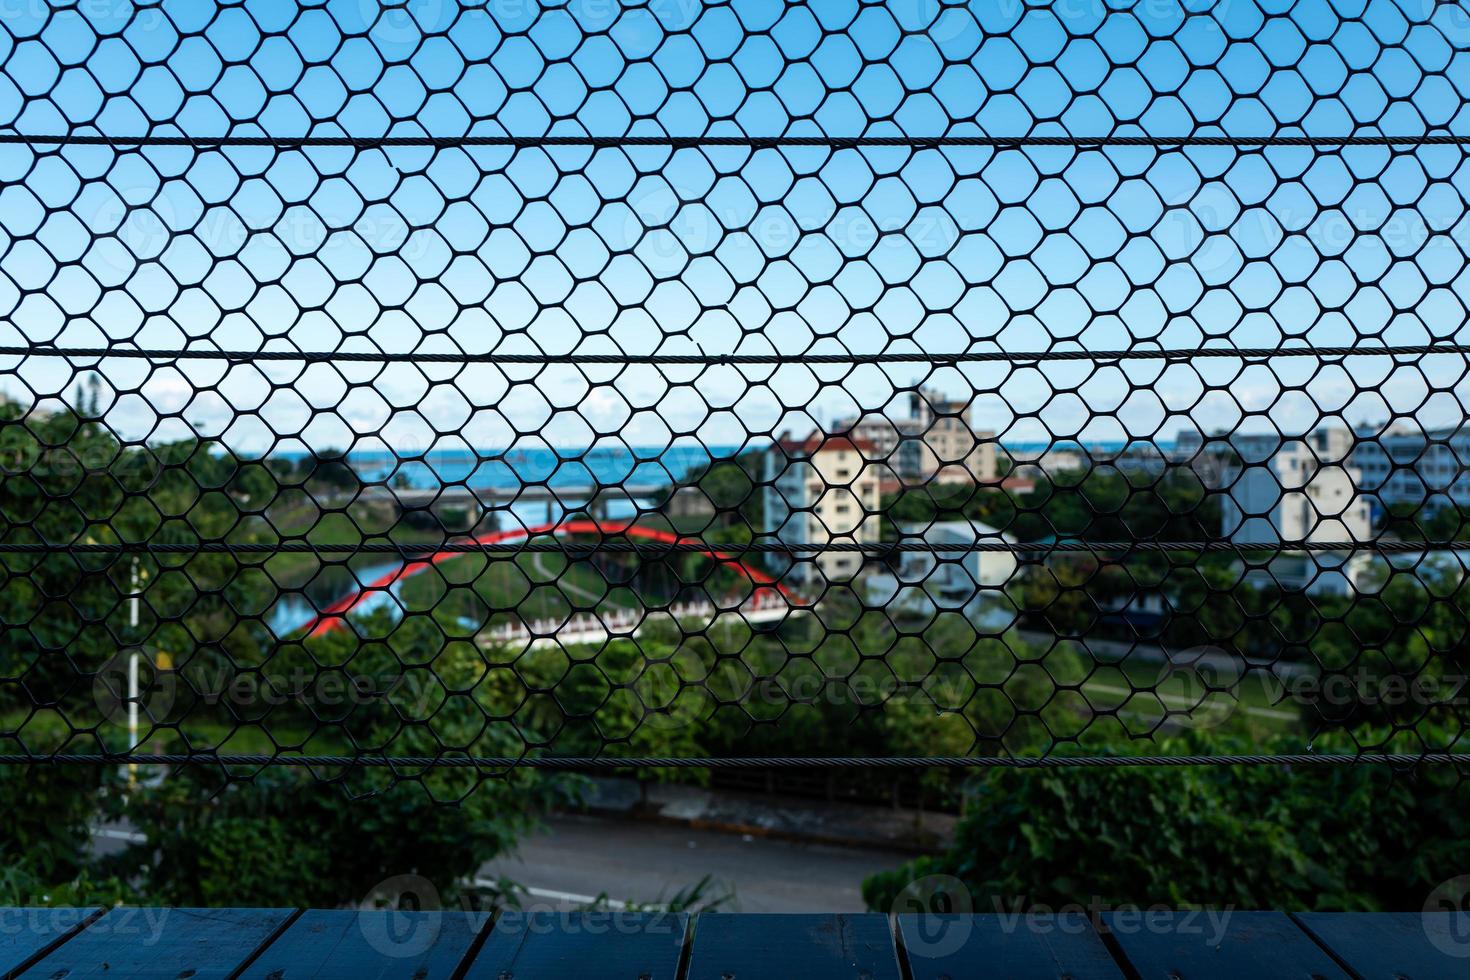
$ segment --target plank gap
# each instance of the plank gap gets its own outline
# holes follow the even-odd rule
[[[497,907],[491,909],[483,926],[471,942],[460,962],[451,975],[450,980],[463,980],[496,926],[504,911],[504,907]]]
[[[1348,962],[1301,921],[1297,912],[1288,912],[1287,916],[1298,929],[1303,933],[1314,943],[1348,975],[1356,980],[1364,980],[1361,974],[1352,968]]]
[[[243,974],[273,943],[277,941],[292,924],[304,914],[304,909],[298,908],[283,920],[274,932],[269,936],[229,975],[231,980],[235,980]]]

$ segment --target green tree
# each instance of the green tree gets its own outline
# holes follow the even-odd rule
[[[138,792],[128,815],[147,841],[131,848],[127,865],[153,900],[177,904],[257,904],[329,906],[361,901],[384,880],[407,874],[427,879],[446,902],[468,887],[480,865],[514,846],[553,802],[566,799],[567,781],[541,778],[528,769],[482,773],[473,768],[348,767],[331,773],[271,766],[243,780],[224,781],[215,769],[194,765]],[[250,714],[251,723],[270,733],[298,730],[309,717],[328,734],[284,747],[374,757],[518,757],[525,747],[509,725],[510,706],[497,701],[485,656],[471,642],[447,640],[431,618],[413,618],[396,625],[386,610],[355,619],[353,628],[283,646],[267,668],[262,687],[230,701],[230,710]]]
[[[333,907],[362,903],[384,884],[409,877],[426,880],[446,905],[474,888],[474,873],[486,861],[513,848],[520,837],[534,829],[536,808],[546,804],[547,786],[522,775],[492,777],[475,790],[464,779],[456,790],[468,793],[460,805],[447,805],[429,797],[445,787],[424,786],[418,777],[386,787],[367,799],[353,799],[350,791],[381,780],[379,776],[341,786],[321,781],[315,773],[281,767],[264,769],[248,781],[225,783],[214,770],[190,765],[140,795],[128,812],[147,842],[133,846],[125,866],[140,879],[149,901],[176,905]],[[434,782],[438,774],[426,774],[421,781]]]

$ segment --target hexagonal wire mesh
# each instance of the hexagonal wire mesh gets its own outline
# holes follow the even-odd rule
[[[934,767],[1260,761],[1448,760],[1463,731],[1470,487],[1463,273],[1470,18],[1455,4],[990,4],[480,4],[410,3],[37,5],[0,23],[0,310],[3,761],[215,763],[236,774],[267,764],[313,765],[326,779],[366,766],[392,781],[443,768],[765,765]],[[1237,740],[1203,761],[1158,736],[1209,726]]]

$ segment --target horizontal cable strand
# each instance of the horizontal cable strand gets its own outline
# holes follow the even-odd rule
[[[1470,541],[1420,542],[1393,540],[1337,541],[1294,541],[1273,543],[1234,543],[1224,538],[1198,541],[1079,541],[1039,542],[981,541],[970,543],[951,543],[911,540],[888,542],[782,542],[766,541],[735,544],[692,541],[638,543],[627,541],[600,541],[592,542],[540,541],[513,543],[447,542],[440,544],[399,544],[383,542],[352,544],[316,544],[298,541],[273,543],[204,541],[188,543],[143,542],[76,544],[57,542],[0,542],[0,554],[178,554],[213,553],[242,554],[313,553],[323,555],[388,554],[409,558],[424,558],[437,553],[481,553],[488,554],[625,552],[638,554],[691,553],[706,554],[713,551],[729,556],[745,553],[810,554],[846,552],[877,554],[904,552],[968,554],[976,552],[1067,553],[1117,552],[1221,552],[1246,553],[1371,551],[1391,554],[1433,551],[1470,551]]]
[[[1405,753],[1367,753],[1360,755],[1298,753],[1290,754],[1150,756],[1050,756],[1039,758],[989,757],[776,757],[729,758],[653,757],[521,757],[334,755],[307,756],[200,752],[163,754],[123,753],[29,755],[16,753],[0,755],[0,765],[37,764],[117,764],[162,765],[207,764],[253,766],[494,769],[601,770],[628,768],[732,769],[749,768],[1024,769],[1270,765],[1323,766],[1446,764],[1470,764],[1470,753],[1447,752]]]
[[[1250,135],[1200,134],[1156,135],[1139,134],[911,135],[670,135],[648,134],[604,136],[577,134],[520,135],[498,134],[472,134],[456,136],[396,135],[369,137],[335,135],[279,136],[257,134],[205,135],[159,134],[106,135],[94,133],[6,133],[0,133],[0,144],[130,147],[273,147],[277,148],[338,147],[366,149],[401,147],[465,148],[480,147],[508,147],[517,148],[572,147],[607,148],[648,147],[686,148],[719,147],[772,148],[780,147],[871,148],[1014,147],[1265,147],[1470,145],[1470,135],[1448,133],[1319,135],[1291,134]]]
[[[1285,357],[1420,356],[1442,354],[1470,355],[1470,343],[1382,346],[1321,346],[1290,348],[1245,348],[1211,347],[1180,349],[1068,350],[838,353],[743,353],[653,354],[603,353],[311,351],[284,350],[232,351],[201,348],[65,347],[45,345],[0,345],[0,357],[113,358],[164,360],[222,360],[234,362],[273,361],[318,363],[341,362],[395,363],[407,361],[458,364],[637,364],[698,365],[742,364],[759,365],[879,363],[925,363],[1153,360],[1191,360],[1199,358],[1271,359]]]

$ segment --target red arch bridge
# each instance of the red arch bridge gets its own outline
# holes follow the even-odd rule
[[[477,637],[485,642],[574,643],[596,643],[610,638],[635,636],[649,617],[645,610],[628,609],[602,614],[580,613],[565,619],[508,622],[483,629]],[[701,554],[739,572],[754,586],[738,606],[718,606],[711,601],[682,604],[662,609],[675,618],[710,620],[723,613],[736,614],[750,623],[778,621],[809,606],[788,588],[767,573],[725,552],[703,547],[685,553]],[[438,551],[424,558],[407,561],[334,601],[299,627],[309,636],[321,636],[347,627],[347,616],[364,610],[404,581],[435,566],[476,552],[458,549]],[[692,538],[627,522],[578,519],[551,524],[500,530],[468,539],[472,544],[493,545],[545,536],[564,536],[582,534],[613,535],[687,547],[700,542]]]

